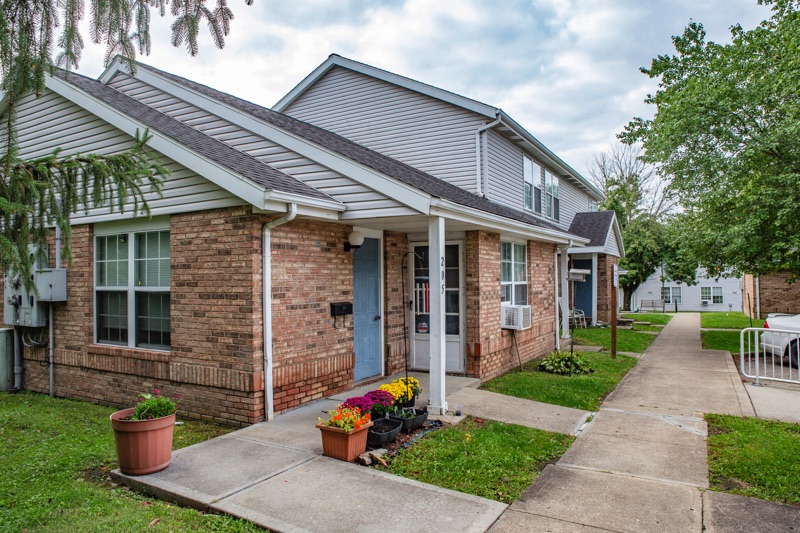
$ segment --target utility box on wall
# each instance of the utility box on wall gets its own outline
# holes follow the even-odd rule
[[[32,273],[28,274],[36,290],[29,290],[25,288],[25,282],[23,275],[10,273],[5,276],[4,283],[4,320],[6,324],[14,326],[31,327],[43,327],[47,325],[47,307],[44,303],[61,302],[66,301],[66,269],[60,268],[48,268],[39,261],[35,261]],[[31,258],[34,259],[35,247],[30,247]]]

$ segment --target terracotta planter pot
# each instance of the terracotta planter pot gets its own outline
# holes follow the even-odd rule
[[[374,424],[371,421],[357,429],[348,432],[340,428],[328,426],[321,424],[314,426],[320,429],[321,433],[323,448],[323,455],[344,461],[351,462],[366,451],[368,429]]]
[[[156,419],[144,420],[121,420],[132,415],[135,409],[131,408],[115,412],[109,416],[114,430],[116,449],[121,473],[129,475],[144,475],[160,471],[166,468],[169,464],[171,457],[173,435],[175,420],[175,414]]]

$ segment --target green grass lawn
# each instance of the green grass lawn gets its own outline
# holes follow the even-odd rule
[[[617,351],[636,353],[643,353],[650,344],[654,341],[656,337],[647,333],[621,329],[617,328]],[[575,343],[579,345],[602,346],[606,351],[611,349],[611,328],[579,328],[574,331],[575,339]]]
[[[657,324],[666,325],[672,318],[673,314],[663,313],[632,313],[621,315],[625,318],[633,319],[633,320],[645,322],[650,322],[653,324]]]
[[[147,531],[150,524],[157,520],[155,531],[263,531],[250,523],[223,516],[209,515],[142,496],[112,483],[107,473],[117,467],[113,433],[108,416],[117,409],[72,400],[52,399],[47,396],[30,393],[13,394],[0,393],[0,490],[0,529],[7,531],[68,531],[95,532]],[[184,447],[230,431],[231,428],[187,420],[184,425],[175,427],[174,448]]]
[[[702,346],[704,349],[725,350],[735,353],[740,353],[740,332],[734,330],[730,331],[701,331]]]
[[[604,399],[617,385],[627,372],[636,365],[637,360],[632,357],[618,355],[616,360],[611,358],[609,353],[583,353],[582,356],[588,361],[594,372],[586,375],[563,376],[537,371],[538,361],[532,361],[526,364],[523,371],[513,370],[483,384],[481,389],[517,397],[558,405],[591,411],[596,411]]]
[[[533,482],[545,466],[558,460],[569,447],[575,437],[516,425],[467,417],[459,424],[433,431],[391,459],[388,471],[394,474],[450,489],[506,503],[510,503],[518,499]]]
[[[735,493],[777,502],[800,505],[800,462],[797,457],[800,446],[800,425],[752,418],[742,418],[725,415],[708,414],[705,418],[708,424],[708,453],[710,486],[712,490]]]
[[[743,312],[703,312],[701,315],[701,328],[707,328],[742,329],[751,327],[751,321]],[[752,327],[763,327],[764,320],[752,319]]]

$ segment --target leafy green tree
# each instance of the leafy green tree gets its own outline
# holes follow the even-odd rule
[[[657,92],[645,100],[657,108],[653,120],[633,119],[620,136],[625,143],[642,143],[646,152],[645,160],[656,165],[661,174],[671,176],[670,189],[676,193],[685,214],[684,223],[693,230],[685,234],[696,258],[710,272],[730,267],[732,274],[750,273],[759,274],[780,269],[800,273],[800,185],[800,100],[797,89],[800,83],[800,0],[759,0],[761,4],[772,6],[772,17],[748,32],[738,25],[732,27],[732,43],[723,45],[707,41],[702,24],[691,22],[682,35],[673,38],[676,54],[658,56],[643,73],[660,80]]]
[[[664,183],[652,165],[643,162],[641,149],[633,145],[615,145],[611,151],[595,155],[593,165],[590,169],[590,175],[593,181],[604,193],[606,198],[600,209],[615,211],[625,248],[625,256],[619,264],[627,273],[620,277],[620,286],[623,290],[622,310],[630,310],[632,294],[656,269],[661,263],[664,246],[665,229],[660,220],[673,209],[674,203],[664,187]]]
[[[147,133],[137,134],[128,151],[110,155],[97,154],[62,156],[58,150],[46,157],[28,161],[20,159],[15,126],[17,105],[24,96],[44,93],[46,76],[56,74],[56,66],[68,71],[78,67],[84,40],[79,27],[87,9],[84,0],[0,0],[0,95],[2,99],[3,121],[0,137],[0,269],[27,272],[31,264],[27,244],[45,245],[49,228],[56,224],[65,231],[65,256],[69,257],[69,217],[78,210],[98,206],[122,209],[126,199],[132,200],[137,213],[150,214],[144,194],[148,188],[160,193],[166,171],[146,148]],[[192,56],[197,54],[201,22],[207,24],[214,43],[218,48],[223,48],[233,15],[225,0],[217,0],[216,7],[210,9],[203,0],[91,0],[89,6],[89,36],[93,42],[106,44],[106,65],[117,55],[122,56],[133,70],[136,53],[149,54],[151,50],[150,19],[152,10],[165,17],[168,5],[173,19],[171,43],[175,46],[185,45]],[[57,38],[56,28],[63,29]]]

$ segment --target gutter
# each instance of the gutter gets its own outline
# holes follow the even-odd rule
[[[494,121],[478,128],[475,133],[476,153],[476,194],[484,198],[485,194],[483,190],[484,164],[484,155],[486,151],[485,143],[482,151],[482,145],[481,140],[484,133],[490,129],[501,123],[500,113],[498,112]]]
[[[294,220],[297,215],[297,203],[287,204],[288,210],[287,214],[264,224],[262,231],[262,304],[264,356],[264,386],[265,420],[274,420],[273,389],[273,351],[272,347],[273,337],[272,327],[271,296],[272,289],[271,278],[271,229]]]

